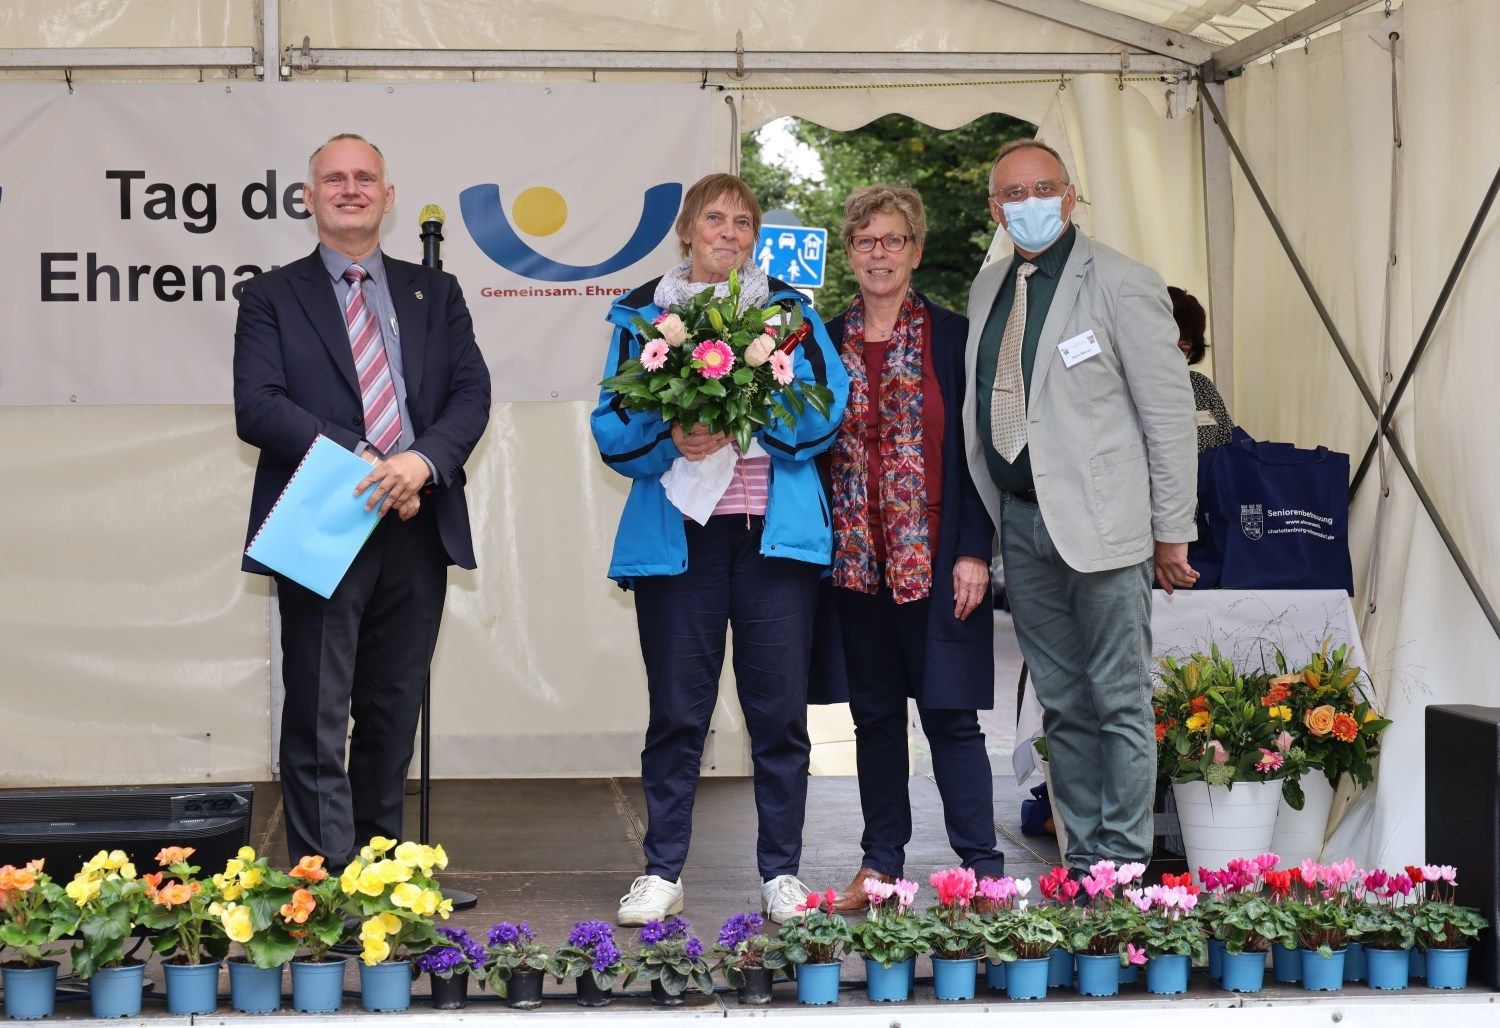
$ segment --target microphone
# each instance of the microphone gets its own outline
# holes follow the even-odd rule
[[[430,268],[441,269],[440,245],[443,240],[441,229],[445,221],[445,215],[440,205],[429,203],[422,208],[418,218],[421,227],[420,238],[423,248],[422,265]]]

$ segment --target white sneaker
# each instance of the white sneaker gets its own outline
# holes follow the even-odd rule
[[[811,890],[794,875],[784,874],[764,883],[761,890],[762,910],[772,922],[779,924],[802,913],[795,908],[800,905],[804,904]]]
[[[621,898],[616,922],[622,926],[641,926],[652,920],[659,920],[672,914],[680,913],[683,909],[684,893],[681,881],[670,882],[660,876],[643,875],[635,879],[629,891]]]

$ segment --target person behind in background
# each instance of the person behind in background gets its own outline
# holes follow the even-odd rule
[[[649,718],[641,761],[648,820],[644,845],[646,867],[619,902],[618,923],[637,926],[684,908],[683,874],[703,747],[717,698],[728,628],[733,626],[735,683],[750,739],[759,830],[757,844],[762,909],[779,922],[791,917],[810,891],[798,879],[810,752],[806,715],[806,691],[818,580],[830,559],[831,535],[823,487],[811,458],[832,444],[847,393],[847,376],[821,321],[801,293],[769,277],[750,259],[762,217],[756,197],[739,177],[715,173],[694,184],[685,195],[676,228],[684,261],[613,304],[607,318],[614,326],[603,377],[614,376],[644,345],[632,323],[637,316],[648,322],[705,289],[726,296],[728,274],[738,270],[744,305],[799,307],[814,331],[794,352],[794,376],[827,386],[835,396],[826,419],[809,406],[791,429],[776,421],[756,434],[757,445],[738,457],[731,480],[705,525],[686,518],[667,497],[660,478],[677,460],[700,461],[732,443],[700,425],[666,424],[658,414],[627,411],[618,394],[604,388],[590,420],[605,465],[633,480],[616,536],[609,576],[633,592],[647,681]]]
[[[280,736],[280,768],[290,860],[322,854],[331,869],[341,869],[372,835],[400,839],[405,780],[445,599],[448,564],[475,568],[462,469],[488,423],[490,380],[458,281],[448,273],[393,259],[381,251],[380,226],[396,197],[379,150],[356,134],[330,138],[311,158],[304,195],[320,239],[314,253],[248,281],[241,295],[234,344],[234,401],[238,438],[259,449],[248,532],[253,537],[317,436],[324,435],[374,464],[359,488],[383,516],[328,600],[277,573],[285,693]],[[245,556],[243,570],[266,575],[270,570]]]
[[[1118,863],[1150,860],[1156,759],[1149,673],[1152,576],[1168,592],[1198,578],[1186,560],[1187,543],[1194,538],[1195,462],[1191,392],[1165,285],[1155,271],[1091,240],[1069,222],[1078,196],[1056,151],[1032,139],[1004,145],[990,170],[990,212],[1014,242],[1015,254],[980,270],[970,291],[966,419],[969,466],[986,507],[997,524],[1014,627],[1040,703],[1053,779],[1052,802],[1070,836],[1066,862],[1077,873],[1106,858]]]
[[[914,189],[875,184],[855,191],[845,202],[842,239],[859,288],[849,309],[828,324],[851,381],[849,401],[830,462],[834,539],[832,584],[856,736],[856,760],[864,825],[860,868],[835,905],[841,912],[867,908],[866,879],[890,883],[904,874],[905,847],[913,834],[908,783],[908,698],[914,698],[930,750],[949,840],[964,865],[980,876],[1002,877],[1005,859],[996,847],[990,765],[976,709],[993,707],[993,626],[988,573],[995,531],[966,466],[962,417],[967,320],[916,293],[911,276],[921,261],[927,225],[922,199]]]
[[[1209,448],[1226,445],[1231,441],[1233,425],[1220,394],[1212,380],[1199,372],[1190,370],[1189,374],[1196,411],[1197,448],[1200,453]],[[1202,362],[1206,353],[1206,313],[1197,299],[1179,287],[1169,286],[1168,291],[1172,304],[1172,310],[1179,332],[1178,345],[1191,367]]]

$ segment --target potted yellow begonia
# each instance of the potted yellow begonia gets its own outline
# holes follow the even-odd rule
[[[247,845],[228,861],[224,871],[211,879],[219,900],[209,909],[219,919],[227,937],[241,946],[244,956],[229,959],[231,1006],[240,1013],[266,1013],[280,1008],[284,971],[300,946],[278,914],[283,905],[290,903],[298,883],[272,866]]]
[[[349,909],[360,919],[362,1005],[368,1010],[389,1011],[409,1008],[412,982],[412,958],[437,942],[433,917],[449,918],[453,902],[444,898],[433,874],[447,866],[447,856],[442,847],[376,837],[371,840],[344,869],[339,881]]]
[[[133,1017],[140,1013],[145,962],[126,958],[125,943],[142,920],[147,907],[146,884],[139,879],[133,863],[122,850],[100,851],[83,865],[64,891],[77,910],[78,940],[72,950],[73,974],[88,982],[94,1017]]]

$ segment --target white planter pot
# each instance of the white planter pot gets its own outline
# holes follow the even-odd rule
[[[1304,774],[1301,781],[1305,801],[1302,811],[1293,810],[1282,798],[1277,814],[1270,850],[1281,856],[1280,867],[1289,868],[1298,865],[1305,859],[1319,859],[1323,848],[1330,813],[1335,791],[1321,771],[1311,770]]]
[[[1280,798],[1280,782],[1238,782],[1231,789],[1197,781],[1172,784],[1189,869],[1195,874],[1200,866],[1214,870],[1224,867],[1231,859],[1255,857],[1270,850]]]
[[[1059,865],[1067,866],[1067,859],[1068,837],[1063,818],[1058,807],[1050,769],[1050,761],[1038,758],[1038,763],[1042,771],[1047,787],[1048,795],[1053,814],[1054,829],[1060,855]]]

